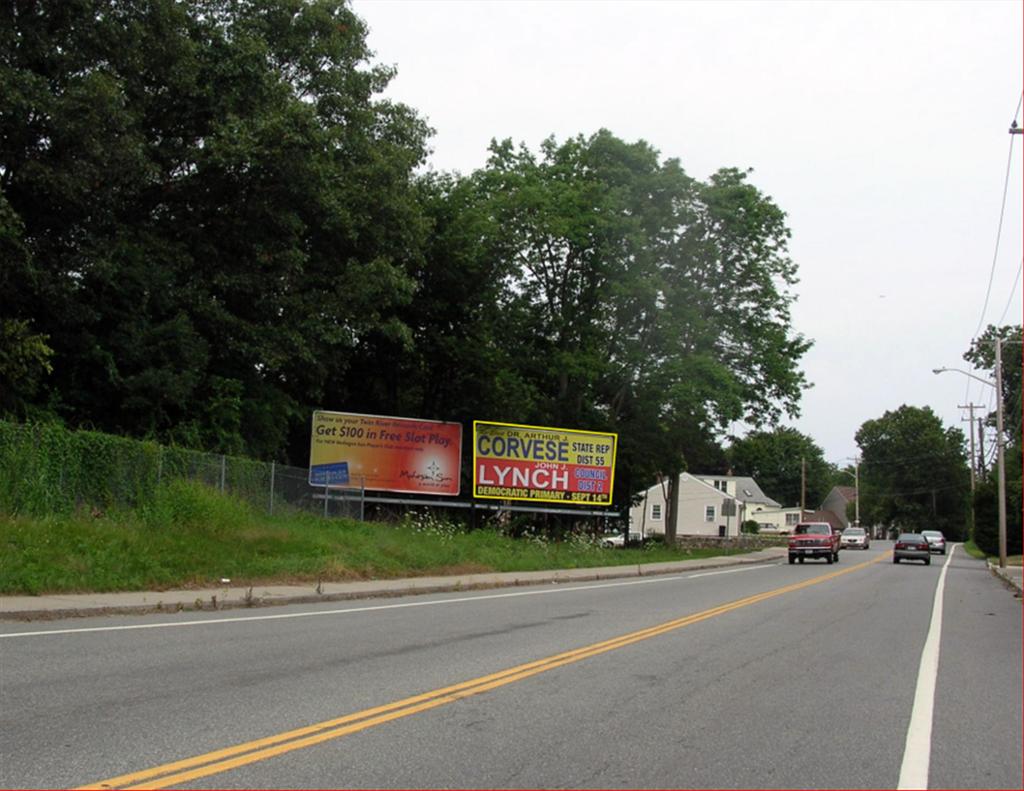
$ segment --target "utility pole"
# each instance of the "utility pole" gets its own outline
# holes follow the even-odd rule
[[[974,528],[975,517],[974,502],[974,496],[976,488],[976,470],[977,458],[975,454],[975,447],[974,426],[975,422],[974,413],[974,408],[981,408],[981,405],[976,405],[970,403],[967,405],[957,405],[961,409],[968,409],[970,414],[967,422],[969,423],[970,446],[971,462],[970,466],[971,498],[971,522],[969,534],[965,539],[970,537]]]
[[[855,525],[859,527],[860,523],[859,496],[860,493],[859,488],[859,456],[855,458]]]
[[[976,485],[976,476],[977,458],[975,448],[975,441],[974,430],[975,421],[974,412],[975,408],[982,408],[982,405],[976,405],[972,403],[965,405],[958,405],[958,409],[968,409],[970,416],[966,421],[962,420],[961,422],[969,422],[970,447],[971,461],[970,469],[971,475],[971,492],[974,493]]]
[[[995,381],[987,380],[961,369],[941,368],[933,369],[933,373],[938,374],[948,371],[955,371],[995,388],[996,394],[997,429],[996,433],[997,453],[998,509],[999,567],[1006,568],[1006,500],[1004,415],[1004,403],[1002,383],[1002,348],[1004,340],[997,334],[994,340],[995,364]],[[1021,343],[1017,340],[1007,340],[1008,343]]]
[[[805,518],[806,504],[806,462],[805,458],[801,458],[801,514],[800,519],[802,522]]]
[[[986,472],[985,465],[984,430],[984,418],[980,416],[977,420],[978,446],[978,458],[977,463],[979,476],[984,477]]]
[[[995,340],[995,374],[997,417],[998,494],[999,500],[998,506],[999,528],[999,568],[1006,569],[1007,551],[1006,530],[1007,526],[1005,468],[1004,449],[1005,441],[1004,437],[1002,367],[1001,357],[1002,343],[1002,338],[997,336]]]

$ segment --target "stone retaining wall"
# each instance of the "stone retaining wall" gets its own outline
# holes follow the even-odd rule
[[[738,537],[699,536],[689,535],[676,536],[676,542],[679,547],[692,549],[723,548],[739,548],[755,550],[773,546],[788,546],[788,536],[751,534],[745,534]]]

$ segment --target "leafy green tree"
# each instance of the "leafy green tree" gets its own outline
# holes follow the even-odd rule
[[[8,319],[0,319],[0,415],[23,419],[31,410],[27,407],[43,380],[52,370],[49,360],[53,353],[47,344],[45,337],[31,332],[28,322]]]
[[[301,462],[308,449],[308,411],[320,407],[465,420],[477,417],[618,431],[621,439],[616,499],[620,506],[661,472],[671,478],[687,466],[721,470],[726,464],[718,440],[733,420],[757,426],[795,412],[803,379],[797,363],[810,344],[792,330],[789,311],[796,276],[783,212],[735,169],[724,169],[700,183],[642,141],[628,144],[608,132],[543,143],[539,153],[496,141],[486,166],[470,176],[416,176],[430,131],[412,109],[378,98],[394,72],[369,63],[365,26],[343,0],[45,1],[0,8],[0,248],[13,262],[2,268],[9,350],[35,365],[18,396],[52,408],[68,423]]]
[[[1024,337],[1021,327],[1008,325],[999,327],[991,325],[972,344],[971,348],[962,356],[976,368],[989,372],[990,379],[995,383],[995,341],[997,337],[1002,339],[1002,393],[1005,437],[1007,444],[1021,447],[1022,381],[1022,341]],[[996,427],[996,416],[994,411],[986,419],[991,427]]]
[[[940,530],[951,540],[963,539],[968,521],[969,474],[964,436],[960,428],[945,428],[931,409],[903,405],[898,410],[886,412],[882,417],[865,422],[856,433],[855,439],[862,452],[860,468],[860,503],[862,523],[918,532],[924,529]]]
[[[833,485],[834,471],[832,465],[825,461],[822,449],[809,437],[790,427],[778,427],[772,430],[755,431],[733,442],[727,452],[734,474],[753,476],[765,493],[785,506],[799,505],[801,501],[801,488],[803,477],[803,464],[806,463],[806,504],[812,511],[824,500]]]
[[[504,326],[498,338],[517,365],[517,379],[532,396],[522,404],[521,420],[614,430],[620,433],[620,462],[625,473],[616,482],[619,503],[661,473],[672,481],[688,465],[721,464],[716,438],[733,419],[758,423],[795,409],[803,379],[795,364],[810,344],[790,329],[788,286],[795,284],[795,268],[785,252],[788,235],[783,213],[735,170],[722,170],[705,185],[687,176],[676,159],[661,160],[645,142],[626,143],[604,129],[593,136],[543,142],[539,156],[508,141],[493,144],[488,165],[473,176],[490,228],[485,249],[505,287],[497,299]]]
[[[375,332],[399,338],[408,333],[394,313],[415,290],[404,261],[416,252],[425,229],[412,185],[413,170],[423,161],[428,128],[410,109],[375,97],[394,75],[390,68],[368,66],[365,26],[341,0],[243,2],[211,0],[196,3],[93,0],[8,4],[0,16],[0,187],[23,226],[22,239],[30,260],[15,276],[14,318],[31,321],[55,351],[50,386],[65,417],[109,430],[169,438],[183,434],[210,448],[283,456],[293,428],[307,424],[309,405],[329,396],[328,384],[345,379],[351,358]]]
[[[1007,553],[1021,554],[1022,514],[1021,471],[1022,439],[1021,421],[1022,415],[1021,387],[1022,383],[1022,328],[1018,326],[990,326],[974,341],[963,357],[976,368],[986,371],[995,382],[995,338],[1002,338],[1002,398],[1004,415],[1005,467],[1007,531]],[[977,484],[974,501],[974,540],[979,547],[990,555],[999,554],[998,523],[998,472],[994,464],[986,477]],[[994,429],[997,425],[996,413],[991,412],[985,422]]]

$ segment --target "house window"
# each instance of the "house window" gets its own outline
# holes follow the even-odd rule
[[[727,481],[723,480],[715,480],[714,483],[715,488],[723,493],[727,493]]]
[[[660,520],[662,517],[662,504],[652,504],[651,509],[651,518],[654,520]]]
[[[799,514],[785,514],[785,522],[787,526],[791,526],[796,525],[799,521]]]
[[[706,522],[715,522],[715,505],[706,505],[705,508],[705,518],[704,516]]]

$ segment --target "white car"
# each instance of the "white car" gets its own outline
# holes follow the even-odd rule
[[[625,535],[617,533],[615,534],[607,534],[601,537],[601,546],[612,548],[621,548],[625,546]]]
[[[920,532],[928,542],[930,551],[939,553],[945,556],[946,552],[946,542],[943,535],[940,531],[924,530]]]
[[[841,534],[840,545],[843,548],[853,548],[868,549],[870,542],[869,538],[866,532],[863,528],[850,526]]]

